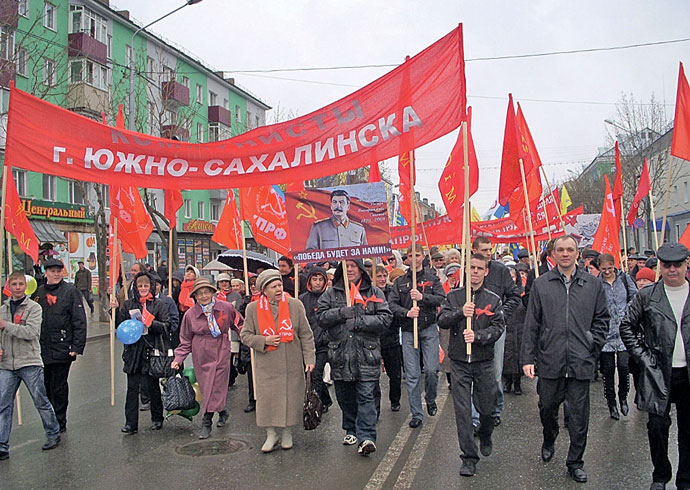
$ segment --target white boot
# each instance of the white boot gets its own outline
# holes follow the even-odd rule
[[[279,440],[275,427],[267,427],[266,430],[267,434],[267,438],[261,449],[265,453],[269,453],[273,451],[278,444]]]
[[[291,427],[285,427],[282,432],[281,445],[282,449],[287,450],[292,448],[293,447],[293,443]]]

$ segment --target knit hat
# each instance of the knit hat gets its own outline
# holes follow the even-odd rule
[[[217,283],[221,281],[229,281],[229,283],[232,279],[231,276],[227,273],[221,273],[217,276],[216,280],[216,284]]]
[[[460,264],[454,263],[450,263],[452,264],[449,264],[445,267],[444,272],[446,276],[450,276],[456,273],[460,268]]]
[[[256,283],[257,289],[263,293],[266,287],[272,282],[278,280],[282,281],[282,277],[278,271],[274,269],[267,269],[262,272],[258,275]]]
[[[205,277],[200,277],[195,280],[193,287],[190,293],[190,296],[194,296],[197,291],[203,288],[207,288],[211,289],[213,293],[217,292],[217,288]]]
[[[655,272],[651,269],[647,267],[642,267],[644,268],[639,269],[635,277],[636,280],[642,279],[646,279],[652,282],[656,282]]]
[[[244,285],[244,281],[241,281],[243,280],[237,278],[233,278],[232,280],[231,278],[231,284],[232,286],[237,285]]]
[[[400,268],[395,268],[390,271],[389,276],[389,282],[393,283],[392,282],[399,277],[405,275],[405,270],[404,270]]]

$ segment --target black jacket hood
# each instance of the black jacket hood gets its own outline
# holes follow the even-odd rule
[[[371,286],[372,282],[370,277],[364,266],[363,259],[348,259],[356,263],[362,274],[360,289],[365,289]],[[338,289],[344,290],[343,269],[342,263],[340,263],[336,269],[333,280],[333,288]]]

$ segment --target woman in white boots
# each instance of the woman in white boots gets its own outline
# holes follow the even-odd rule
[[[283,294],[282,276],[275,270],[265,270],[258,276],[256,284],[262,296],[247,306],[245,322],[241,332],[241,341],[255,352],[255,363],[254,370],[257,426],[266,428],[267,438],[261,450],[266,453],[271,452],[280,444],[283,449],[291,449],[293,445],[291,427],[301,423],[305,388],[305,373],[313,370],[315,362],[315,350],[313,334],[306,317],[304,307],[300,301]],[[280,436],[277,429],[282,429]]]

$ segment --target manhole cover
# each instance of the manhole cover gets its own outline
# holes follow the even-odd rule
[[[217,440],[209,440],[190,443],[176,448],[176,452],[181,455],[198,457],[203,456],[212,456],[236,453],[247,448],[248,444],[243,441],[231,439],[221,439]]]

